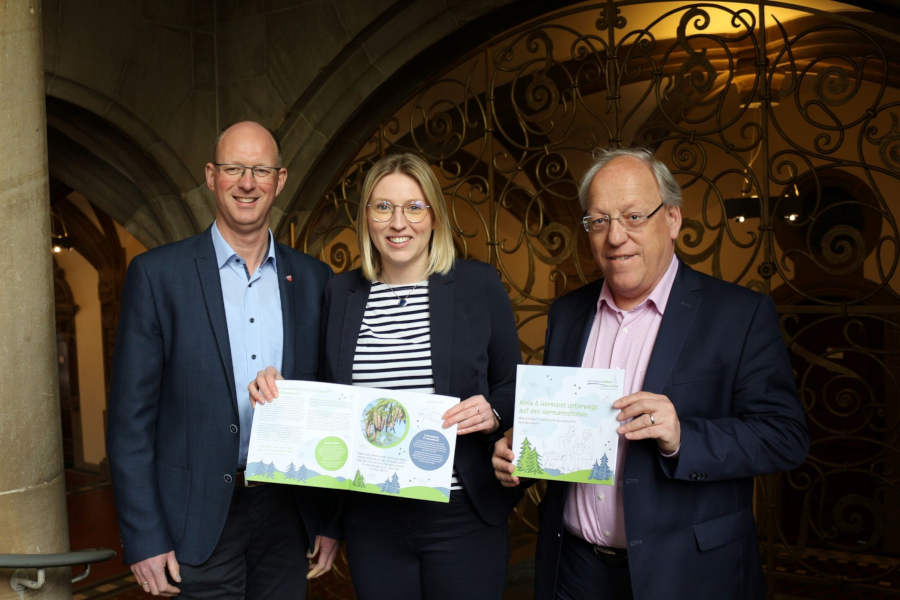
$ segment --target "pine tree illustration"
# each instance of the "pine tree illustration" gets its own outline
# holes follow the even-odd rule
[[[533,462],[533,453],[531,445],[527,437],[523,441],[520,448],[519,456],[516,467],[523,472],[534,472],[535,466]]]
[[[612,471],[608,468],[608,456],[604,453],[599,463],[595,461],[588,479],[603,481],[610,479],[612,475]]]
[[[357,470],[356,474],[353,480],[352,485],[356,487],[364,488],[366,484],[365,483],[364,478],[359,470]]]
[[[534,448],[526,437],[521,445],[519,460],[517,464],[517,468],[524,473],[533,473],[538,474],[545,473],[540,463],[540,455],[535,446]]]

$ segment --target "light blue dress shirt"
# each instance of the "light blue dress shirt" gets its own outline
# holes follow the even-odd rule
[[[252,421],[252,410],[249,397],[248,385],[264,367],[272,365],[281,370],[283,353],[283,320],[277,271],[274,240],[270,230],[267,255],[253,274],[249,275],[245,261],[227,244],[214,222],[212,229],[212,237],[219,271],[228,331],[240,423],[240,447],[238,467],[245,468]]]

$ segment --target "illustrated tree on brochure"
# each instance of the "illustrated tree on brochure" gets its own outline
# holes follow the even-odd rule
[[[518,461],[516,466],[522,473],[531,473],[540,474],[545,473],[540,463],[540,455],[535,446],[534,448],[526,437],[521,444]]]
[[[381,487],[382,491],[389,493],[398,494],[400,490],[398,475],[395,472],[391,478],[386,479],[385,483]]]
[[[356,474],[351,484],[355,487],[364,488],[366,484],[364,478],[359,470],[357,470]]]
[[[382,398],[377,401],[375,405],[368,408],[364,415],[365,421],[365,433],[369,442],[375,444],[380,433],[385,430],[393,430],[397,424],[403,424],[406,420],[406,412],[400,403],[394,399],[386,398]]]
[[[612,477],[613,473],[609,467],[607,455],[604,452],[599,464],[595,461],[590,474],[589,479],[601,481],[609,480]]]

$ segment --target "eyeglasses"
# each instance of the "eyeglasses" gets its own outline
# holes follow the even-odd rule
[[[422,221],[428,213],[429,205],[422,201],[411,201],[402,205],[395,205],[388,201],[373,201],[366,204],[370,216],[377,222],[387,222],[393,217],[395,208],[401,208],[403,214],[410,223],[417,223]]]
[[[246,170],[250,170],[255,180],[267,182],[272,180],[280,169],[279,167],[263,166],[247,166],[239,164],[233,164],[213,163],[220,171],[230,178],[242,178]]]
[[[597,217],[587,216],[582,217],[582,224],[586,232],[597,233],[607,233],[611,224],[611,221],[616,220],[628,231],[635,231],[643,227],[650,218],[660,210],[664,204],[662,201],[655,209],[646,215],[641,213],[633,212],[617,217],[612,217],[608,215],[602,215]]]

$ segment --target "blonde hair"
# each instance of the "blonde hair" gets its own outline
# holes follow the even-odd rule
[[[409,153],[404,153],[385,156],[377,161],[368,172],[363,182],[357,216],[357,234],[361,257],[362,275],[369,281],[376,281],[381,274],[381,259],[370,238],[366,208],[375,187],[386,175],[400,173],[410,177],[417,182],[423,193],[426,203],[430,205],[433,217],[433,229],[429,247],[429,258],[426,271],[426,277],[436,273],[445,274],[452,268],[455,258],[455,252],[446,204],[439,182],[428,163],[419,156]]]

